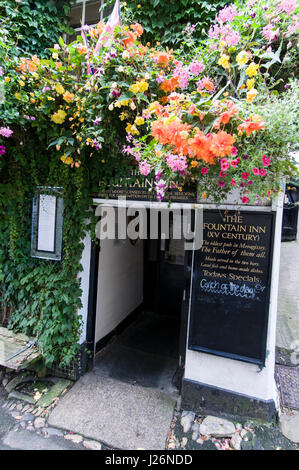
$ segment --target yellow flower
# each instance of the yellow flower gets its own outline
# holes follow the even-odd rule
[[[20,86],[24,86],[25,84],[23,80],[20,80],[19,82]]]
[[[35,103],[35,99],[34,98],[30,98],[31,103],[35,104],[33,103]]]
[[[74,163],[74,162],[73,158],[69,157],[70,156],[66,157],[65,155],[65,153],[62,157],[61,155],[61,158],[60,158],[62,162],[68,165],[70,165]]]
[[[16,99],[20,100],[21,98],[21,94],[18,92],[16,92],[14,96],[15,96]]]
[[[143,125],[144,123],[144,118],[140,117],[142,116],[137,116],[135,120],[135,124],[138,126]]]
[[[124,100],[120,101],[121,106],[128,106],[129,102],[129,100]]]
[[[126,132],[132,135],[138,135],[140,134],[136,126],[134,125],[129,124],[131,123],[127,123],[126,130]]]
[[[127,118],[128,114],[127,116],[127,113],[123,113],[125,112],[122,113],[119,115],[119,119],[122,121]]]
[[[254,88],[251,89],[251,90],[247,92],[246,99],[246,100],[248,103],[252,103],[253,101],[256,97],[258,93],[258,91]]]
[[[245,65],[248,61],[249,59],[249,55],[246,51],[242,50],[244,51],[239,52],[236,57],[236,60],[239,66]]]
[[[52,54],[52,58],[56,60],[58,59],[58,53],[54,52],[56,53],[53,52]]]
[[[140,84],[136,83],[132,85],[131,84],[130,91],[131,91],[135,94],[137,94],[139,91],[139,85]]]
[[[51,116],[51,120],[57,124],[62,124],[64,121],[66,116],[66,112],[60,109]]]
[[[131,91],[135,94],[140,93],[147,91],[148,87],[148,83],[144,80],[139,81],[141,82],[136,82],[135,84],[131,85],[130,90]]]
[[[65,89],[64,88],[61,84],[57,84],[55,87],[55,89],[57,93],[57,94],[61,95],[65,93]]]
[[[248,80],[247,79],[246,85],[249,91],[250,90],[251,90],[254,86],[255,81],[253,77],[252,79]]]
[[[223,54],[222,56],[221,54],[220,60],[219,58],[218,64],[222,66],[222,67],[226,69],[229,68],[230,65],[229,62],[230,57],[227,55]]]
[[[63,95],[63,99],[68,102],[74,101],[73,100],[74,98],[74,94],[73,94],[68,91],[66,91]]]
[[[5,77],[4,81],[5,79],[5,83],[6,81],[7,83],[11,80],[10,79],[9,77]]]
[[[246,73],[250,78],[257,75],[257,71],[259,67],[259,65],[254,63],[255,62],[251,62],[250,64],[245,71]]]

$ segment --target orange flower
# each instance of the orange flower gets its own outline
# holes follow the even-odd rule
[[[79,46],[77,49],[80,55],[86,54],[87,52],[87,50],[85,46]]]
[[[205,76],[202,80],[202,84],[207,91],[213,91],[214,89],[214,84],[211,80],[206,77]]]
[[[155,56],[155,60],[157,64],[162,66],[163,67],[167,67],[171,58],[171,55],[165,52],[160,52]]]
[[[187,156],[188,152],[188,144],[187,137],[191,127],[187,124],[183,124],[179,118],[174,119],[176,120],[169,120],[165,119],[160,121],[154,121],[152,124],[152,136],[162,144],[166,144],[171,145],[175,148],[176,153],[182,153]]]
[[[196,133],[194,138],[188,140],[189,148],[189,153],[191,153],[191,156],[196,156],[198,160],[201,159],[208,163],[213,164],[215,163],[215,156],[211,150],[211,135],[206,135],[196,127]]]
[[[220,131],[216,134],[214,134],[211,143],[211,150],[216,156],[220,157],[224,157],[231,154],[231,150],[234,142],[235,142],[235,138],[231,135],[227,133],[224,131]]]
[[[136,33],[134,33],[130,31],[126,31],[125,33],[126,35],[124,40],[123,38],[123,43],[126,48],[128,48],[132,46],[136,40],[137,36]]]
[[[137,36],[141,36],[143,34],[143,30],[142,26],[138,23],[135,23],[130,26],[132,30],[133,29]]]
[[[172,77],[171,79],[167,79],[160,85],[160,89],[167,93],[175,91],[178,87],[179,86],[178,81],[178,77]]]
[[[98,32],[100,35],[103,31],[105,27],[105,25],[101,20],[96,26]]]
[[[252,120],[249,119],[239,125],[237,129],[238,129],[239,133],[241,133],[245,131],[247,136],[250,136],[253,131],[256,131],[261,130],[265,128],[265,123],[261,120],[260,116],[251,116]]]

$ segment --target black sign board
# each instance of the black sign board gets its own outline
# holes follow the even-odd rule
[[[92,194],[93,197],[102,197],[112,199],[125,196],[127,200],[150,201],[157,201],[157,198],[155,188],[155,178],[142,176],[137,169],[135,169],[128,172],[127,176],[121,178],[119,182],[101,192],[101,190],[96,194]],[[172,200],[172,202],[189,203],[197,203],[197,188],[195,184],[189,186],[188,187],[184,185],[180,190],[175,188],[170,190],[165,194],[164,201]],[[100,188],[102,185],[100,181]]]
[[[192,290],[189,335],[189,349],[200,351],[253,363],[263,366],[265,361],[271,273],[271,265],[275,214],[271,212],[232,211],[206,210],[203,215],[203,247],[194,254]]]

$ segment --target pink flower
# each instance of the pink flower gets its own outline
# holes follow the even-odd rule
[[[1,127],[0,130],[0,135],[2,135],[4,137],[9,138],[13,133],[13,131],[8,127]]]
[[[249,173],[247,172],[243,172],[241,176],[242,176],[243,179],[248,179],[249,175]]]
[[[139,163],[139,169],[141,174],[145,176],[146,176],[150,173],[151,169],[150,165],[145,161],[143,161]]]
[[[279,36],[279,32],[280,32],[279,28],[275,30],[273,28],[275,27],[270,23],[264,27],[262,31],[262,36],[270,42],[274,40]]]
[[[192,103],[189,108],[188,110],[189,114],[193,115],[196,109],[196,108],[195,104]]]
[[[255,175],[259,175],[260,173],[260,172],[259,168],[255,167],[252,169],[252,170],[254,174]]]
[[[226,171],[229,167],[229,165],[227,161],[227,159],[221,159],[220,161],[221,165],[221,169],[222,171]]]
[[[247,184],[250,185],[254,184],[253,183],[253,181],[252,180],[248,180]]]
[[[237,166],[239,162],[235,159],[230,161],[230,165],[233,167],[236,167]]]
[[[267,174],[267,170],[265,169],[261,169],[259,172],[261,176],[265,176]]]
[[[197,76],[201,73],[202,73],[205,67],[202,61],[196,61],[194,60],[189,66],[189,70],[193,75]]]
[[[238,153],[238,149],[236,147],[232,147],[231,151],[231,155],[236,155]]]
[[[224,187],[225,186],[225,182],[221,180],[217,182],[218,186],[220,187]]]
[[[249,198],[245,196],[243,196],[241,200],[243,202],[241,203],[247,204],[249,202]]]
[[[182,155],[181,156],[172,154],[168,155],[167,155],[165,159],[168,165],[171,169],[173,171],[178,171],[181,173],[185,172],[184,171],[187,167],[186,156]]]
[[[216,17],[216,21],[224,23],[224,22],[228,21],[232,21],[238,14],[237,8],[236,5],[232,4],[234,5],[227,6],[220,10],[217,16]]]
[[[6,150],[5,146],[0,146],[0,155],[5,155],[6,151]]]
[[[220,171],[219,174],[220,177],[225,178],[226,177],[226,173],[224,171]]]
[[[204,166],[201,170],[202,175],[203,174],[207,174],[208,173],[208,169],[205,167]]]
[[[269,166],[271,163],[271,159],[267,157],[265,156],[267,155],[263,155],[262,158],[262,159],[264,166]]]
[[[290,15],[290,14],[294,12],[297,6],[297,1],[295,0],[282,0],[280,4],[279,3],[279,8],[283,11]]]
[[[236,182],[234,179],[231,179],[231,185],[234,186],[235,186]]]

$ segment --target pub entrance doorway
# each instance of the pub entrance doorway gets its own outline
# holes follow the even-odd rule
[[[158,239],[108,239],[100,240],[100,245],[96,284],[95,323],[95,354],[93,368],[94,372],[102,376],[142,386],[157,388],[171,394],[177,394],[180,387],[186,343],[186,331],[182,331],[181,324],[187,324],[183,318],[186,313],[184,295],[186,278],[184,240],[173,239],[172,222],[170,216],[169,239],[164,239],[160,229]]]

